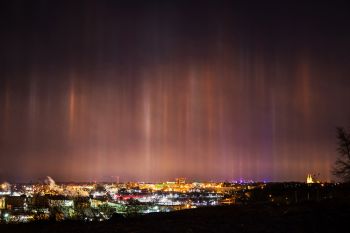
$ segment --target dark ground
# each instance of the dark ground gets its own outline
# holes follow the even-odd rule
[[[114,219],[104,222],[87,223],[75,222],[63,222],[57,223],[51,222],[22,224],[14,225],[8,224],[0,225],[0,232],[45,232],[56,233],[60,232],[64,233],[75,232],[91,232],[95,233],[104,232],[181,232],[189,233],[194,232],[304,232],[350,232],[350,204],[348,201],[344,202],[327,201],[316,203],[307,203],[290,206],[276,206],[259,204],[244,206],[232,206],[210,207],[166,213],[149,214],[143,216],[131,217],[123,219]]]

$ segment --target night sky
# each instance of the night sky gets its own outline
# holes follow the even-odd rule
[[[162,181],[182,177],[192,180],[224,180],[304,181],[308,173],[319,175],[320,180],[332,180],[331,168],[336,158],[336,126],[350,126],[350,8],[344,2],[294,1],[161,1],[25,1],[5,0],[0,2],[0,181],[36,181],[48,175],[59,181],[113,181],[118,175],[121,181]]]

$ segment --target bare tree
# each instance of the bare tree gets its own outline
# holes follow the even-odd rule
[[[343,127],[337,127],[337,132],[338,146],[337,151],[339,155],[339,156],[336,161],[333,170],[333,174],[341,179],[345,182],[350,182],[350,133],[346,131]]]

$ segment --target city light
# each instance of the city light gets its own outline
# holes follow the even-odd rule
[[[145,214],[155,212],[166,212],[210,206],[233,205],[241,205],[248,202],[256,202],[256,193],[260,192],[266,196],[266,200],[272,203],[280,202],[284,204],[304,200],[310,200],[309,188],[322,189],[336,185],[331,183],[310,183],[310,175],[308,174],[306,183],[285,183],[277,184],[262,182],[244,181],[236,182],[190,182],[183,178],[176,178],[175,182],[169,181],[158,183],[133,182],[123,183],[62,183],[58,184],[49,176],[43,183],[29,184],[0,185],[7,191],[0,194],[0,221],[7,222],[25,222],[54,219],[60,221],[71,219],[79,219],[83,221],[102,221],[110,218],[115,213],[127,216],[131,214]],[[282,188],[285,193],[283,197],[271,192],[277,187]],[[297,200],[292,189],[301,189]],[[329,194],[325,194],[324,198],[330,198]]]

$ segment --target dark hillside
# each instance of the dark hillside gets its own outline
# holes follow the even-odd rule
[[[306,203],[290,206],[257,205],[241,206],[230,206],[212,207],[196,209],[167,213],[152,214],[141,216],[131,217],[123,219],[117,217],[109,221],[103,222],[84,223],[78,222],[64,222],[56,223],[52,222],[23,224],[17,225],[0,225],[0,232],[33,232],[37,233],[42,232],[52,233],[87,232],[95,233],[110,232],[199,232],[298,232],[346,232],[350,215],[350,203],[346,201],[327,201],[315,203]]]

